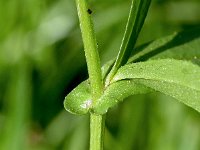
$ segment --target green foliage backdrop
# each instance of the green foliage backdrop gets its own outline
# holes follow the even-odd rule
[[[87,72],[77,14],[74,0],[60,0],[56,1],[48,0],[0,0],[0,150],[88,150],[89,130],[88,116],[74,116],[65,111],[63,105],[64,96],[82,81],[87,78]],[[200,114],[190,108],[159,93],[151,93],[151,94],[132,96],[118,106],[112,108],[109,112],[106,120],[105,147],[106,150],[179,150],[200,150]],[[137,45],[149,42],[165,35],[171,35],[175,32],[187,29],[195,28],[200,26],[200,0],[153,0],[146,20],[138,41]],[[90,0],[93,17],[102,64],[116,57],[121,42],[130,5],[130,0]],[[195,39],[200,37],[200,32],[193,35],[188,34],[189,39],[193,39],[189,42],[197,43]],[[192,56],[196,63],[199,64],[200,60],[192,55],[192,50],[188,49],[188,59]],[[180,43],[188,40],[176,38]],[[174,36],[168,36],[169,40]],[[186,51],[188,47],[183,47]],[[140,56],[140,53],[134,56]],[[165,58],[165,54],[161,55]]]

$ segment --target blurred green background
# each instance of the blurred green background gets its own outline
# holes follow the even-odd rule
[[[87,150],[89,141],[89,116],[74,116],[65,111],[63,107],[64,96],[83,80],[87,78],[87,72],[76,9],[74,0],[0,0],[0,150]],[[106,118],[105,150],[200,150],[200,116],[197,112],[170,98],[158,93],[130,97],[118,106],[110,110]],[[195,27],[200,25],[200,0],[153,0],[147,19],[141,33],[137,45],[141,44],[174,32]],[[93,11],[93,16],[102,64],[115,57],[119,48],[128,15],[130,4],[130,0],[90,0],[90,6]]]

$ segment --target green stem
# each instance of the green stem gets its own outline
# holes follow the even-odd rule
[[[84,48],[87,64],[88,70],[92,93],[93,99],[93,101],[96,101],[102,94],[103,85],[102,81],[101,72],[100,61],[98,52],[96,39],[94,31],[93,24],[91,20],[91,13],[86,0],[76,0],[80,24],[83,42],[84,44]]]
[[[105,121],[105,116],[92,114],[90,116],[90,150],[103,150],[103,142]]]
[[[84,48],[87,64],[89,76],[90,84],[91,84],[92,98],[92,105],[95,105],[95,103],[102,94],[103,92],[103,85],[101,73],[100,59],[97,47],[96,37],[95,36],[93,24],[91,18],[91,14],[92,12],[90,8],[88,7],[87,0],[76,0],[76,2],[78,13],[83,42],[84,44]],[[91,114],[90,119],[90,150],[102,150],[103,148],[103,136],[104,120],[105,120],[103,116],[99,115]]]

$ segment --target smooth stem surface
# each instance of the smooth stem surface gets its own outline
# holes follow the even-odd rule
[[[101,115],[99,115],[91,114],[90,117],[90,150],[103,150],[103,142],[104,132],[105,120],[105,116]]]
[[[84,44],[84,48],[87,64],[88,70],[92,93],[93,98],[93,102],[94,102],[101,96],[103,87],[102,79],[101,75],[101,71],[99,55],[98,53],[97,46],[96,38],[94,33],[93,24],[91,20],[91,13],[89,7],[88,9],[87,1],[85,0],[76,0],[80,24],[83,42]]]
[[[98,51],[97,46],[96,38],[94,33],[93,24],[91,20],[91,14],[92,12],[90,8],[88,8],[88,5],[86,0],[76,0],[76,2],[78,13],[80,24],[83,42],[84,44],[84,49],[88,68],[89,78],[91,86],[92,96],[92,101],[93,105],[94,105],[98,98],[102,95],[103,91],[103,84],[101,75],[101,71],[99,55]],[[90,150],[102,150],[103,148],[103,139],[104,117],[100,115],[96,116],[98,115],[91,114],[90,119]]]

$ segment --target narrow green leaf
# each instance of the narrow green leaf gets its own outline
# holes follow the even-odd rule
[[[126,65],[120,68],[114,77],[112,81],[113,83],[118,82],[121,80],[127,79],[132,80],[136,83],[142,84],[153,89],[157,91],[159,91],[165,94],[173,97],[185,104],[200,112],[200,67],[190,62],[180,60],[166,59],[163,59],[159,60],[153,60],[145,62],[135,63]]]
[[[199,51],[200,43],[200,28],[196,28],[191,30],[179,32],[156,40],[150,43],[145,44],[133,50],[134,54],[129,60],[128,62],[135,62],[144,61],[149,59],[168,58],[172,58],[182,60],[189,60],[194,62],[198,64],[200,64],[200,49]]]
[[[126,27],[125,33],[122,42],[121,47],[114,65],[107,79],[106,80],[106,85],[108,85],[110,81],[116,72],[119,67],[125,64],[128,60],[134,47],[139,34],[142,27],[148,11],[148,9],[150,5],[151,0],[132,0],[132,2],[128,20]]]
[[[200,112],[200,88],[196,89],[194,89],[191,87],[185,86],[175,83],[171,83],[162,81],[162,83],[159,82],[161,81],[149,80],[144,80],[140,79],[135,83],[139,83],[144,85],[155,90],[160,92],[164,94],[172,97],[178,100],[186,105],[191,107],[199,112]]]

